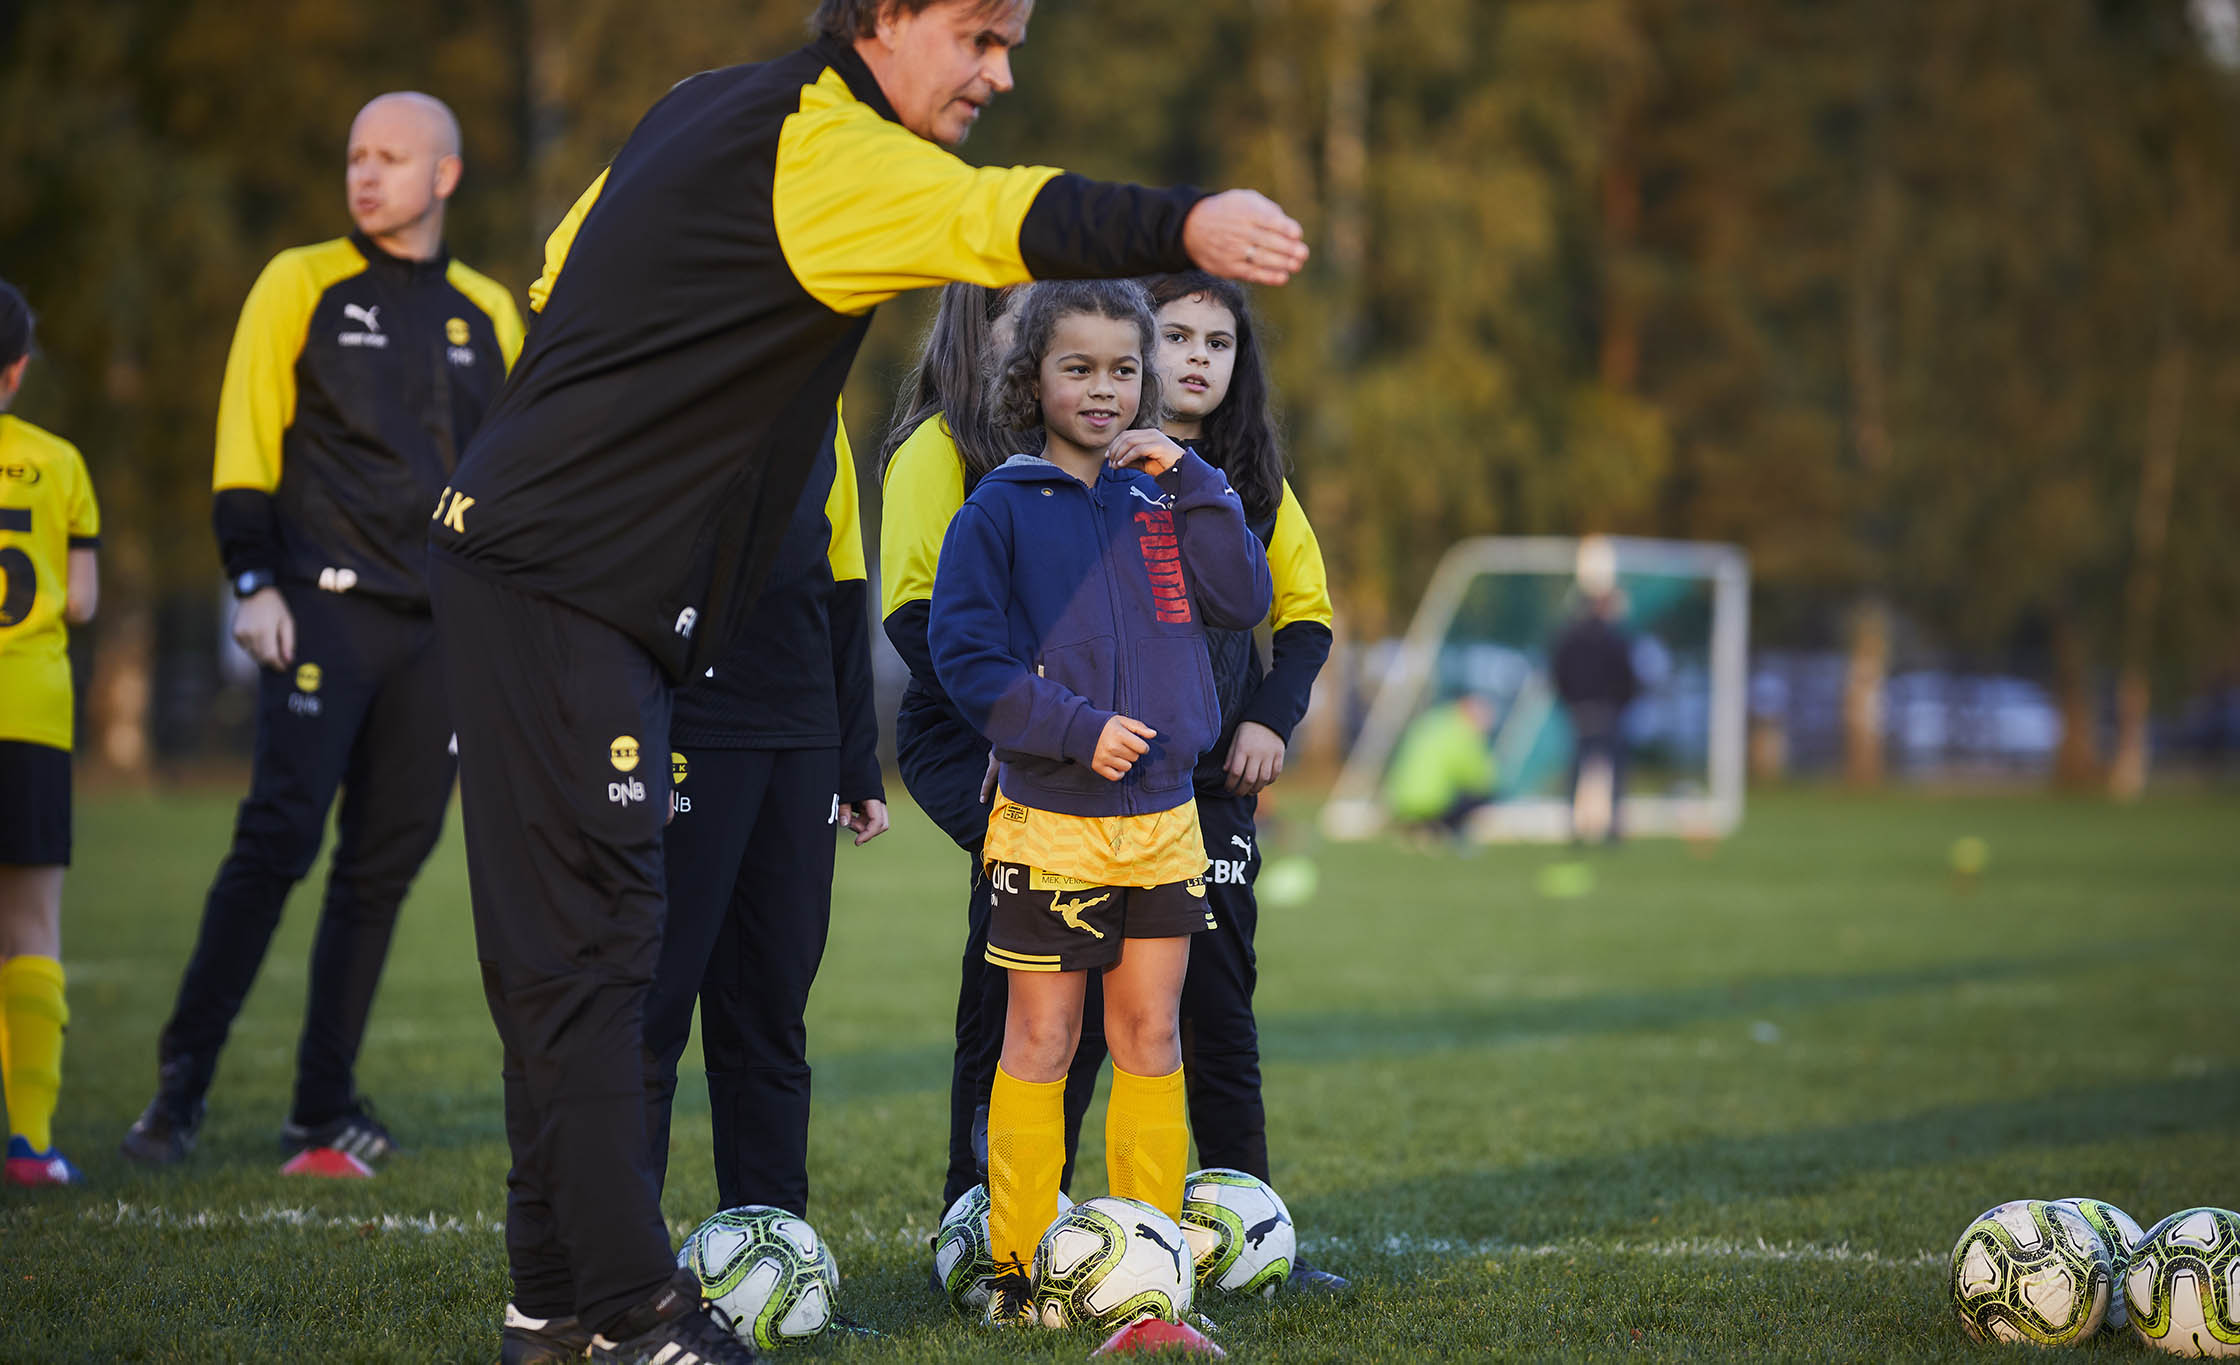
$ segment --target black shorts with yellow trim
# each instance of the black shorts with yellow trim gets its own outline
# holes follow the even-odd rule
[[[71,859],[72,831],[72,755],[65,749],[26,741],[0,740],[0,866],[67,866]]]
[[[988,864],[991,912],[985,958],[991,964],[1011,970],[1038,972],[1101,970],[1119,963],[1124,939],[1180,937],[1215,928],[1202,876],[1152,887],[1102,886],[1018,864],[998,861]]]

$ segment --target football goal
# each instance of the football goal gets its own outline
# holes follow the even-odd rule
[[[1412,729],[1432,712],[1464,699],[1494,758],[1491,797],[1470,811],[1461,826],[1477,840],[1554,841],[1572,837],[1577,729],[1555,686],[1552,662],[1565,631],[1598,603],[1621,645],[1607,647],[1629,663],[1636,695],[1622,711],[1614,744],[1618,826],[1630,835],[1723,836],[1738,827],[1743,806],[1749,574],[1746,554],[1730,545],[1609,537],[1495,537],[1458,542],[1442,559],[1405,636],[1371,664],[1380,684],[1322,815],[1325,834],[1338,840],[1368,837],[1390,823],[1386,792]],[[1611,775],[1597,762],[1581,791],[1602,790],[1606,811]],[[1471,732],[1448,724],[1435,732],[1446,745]]]

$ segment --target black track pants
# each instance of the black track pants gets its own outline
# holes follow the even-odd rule
[[[296,662],[287,672],[260,671],[257,733],[251,790],[238,809],[233,842],[208,894],[195,948],[158,1046],[167,1094],[199,1101],[211,1084],[221,1049],[263,962],[288,894],[316,860],[330,806],[341,791],[337,841],[312,954],[292,1118],[311,1125],[339,1116],[355,1103],[354,1067],[402,898],[438,837],[453,781],[452,730],[434,624],[429,617],[358,598],[291,586],[282,589],[296,624]]]
[[[430,579],[459,737],[462,804],[478,950],[487,1000],[504,1049],[503,1074],[510,1157],[506,1238],[516,1305],[532,1316],[576,1315],[598,1332],[661,1288],[676,1272],[645,1129],[644,1007],[660,950],[664,916],[662,832],[669,811],[669,684],[645,648],[612,627],[558,603],[481,578],[432,553]]]
[[[661,956],[646,1008],[648,1130],[656,1178],[665,1175],[677,1065],[689,1038],[695,1001],[699,1004],[720,1206],[766,1204],[808,1214],[807,1141],[812,1094],[803,1013],[828,940],[835,853],[838,749],[750,750],[684,748],[678,813],[665,832],[668,916]]]

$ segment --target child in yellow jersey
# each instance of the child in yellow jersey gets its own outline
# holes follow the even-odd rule
[[[986,957],[1010,976],[1002,1054],[989,1101],[988,1150],[991,1249],[998,1266],[987,1311],[999,1325],[1032,1320],[1029,1267],[1064,1167],[1064,1079],[1079,1038],[1087,972],[1103,973],[1106,1041],[1115,1069],[1105,1143],[1110,1190],[1179,1216],[1188,1149],[1177,1012],[1191,935],[1212,926],[1204,897],[1206,855],[1193,800],[1192,770],[1221,728],[1205,630],[1248,629],[1268,615],[1272,592],[1266,557],[1225,477],[1157,431],[1156,327],[1148,295],[1134,282],[1039,283],[1019,311],[1013,342],[996,378],[999,424],[1012,431],[1041,426],[1041,454],[1016,456],[982,478],[948,529],[934,586],[928,641],[942,686],[993,747],[1000,779],[983,854],[992,892]]]
[[[54,1148],[51,1127],[59,1092],[63,1029],[67,1021],[59,926],[62,886],[71,846],[72,679],[67,650],[68,628],[90,622],[97,600],[98,509],[83,460],[73,445],[6,413],[22,384],[33,343],[33,317],[20,292],[0,280],[0,1087],[5,1089],[9,1127],[5,1179],[15,1185],[77,1184],[80,1172]]]

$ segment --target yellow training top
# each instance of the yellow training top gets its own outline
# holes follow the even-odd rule
[[[73,736],[73,695],[64,614],[67,597],[69,551],[98,544],[99,513],[90,478],[79,451],[70,443],[18,418],[0,414],[0,740],[29,742],[70,750]]]
[[[882,620],[909,602],[931,602],[940,551],[949,525],[965,500],[963,461],[941,413],[922,421],[893,452],[883,477],[882,521],[880,543]]]
[[[1208,866],[1195,799],[1168,810],[1142,815],[1091,817],[1031,809],[1010,800],[997,791],[983,854],[985,863],[1006,862],[1072,878],[1092,886],[1151,887],[1203,878]]]

